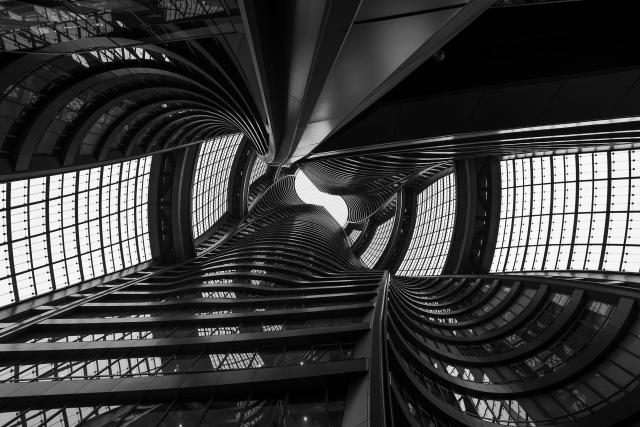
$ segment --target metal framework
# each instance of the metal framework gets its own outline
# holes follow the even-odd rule
[[[371,240],[360,256],[362,263],[369,268],[373,268],[381,257],[385,249],[389,243],[395,220],[395,216],[391,216],[390,218],[377,226]]]
[[[23,300],[124,269],[151,259],[148,229],[148,192],[151,157],[74,172],[0,183],[0,227],[2,231],[0,241],[0,306]]]
[[[502,197],[498,237],[491,271],[562,270],[594,270],[640,272],[640,230],[635,225],[640,222],[640,203],[637,193],[640,183],[640,152],[636,150],[613,151],[510,159],[501,161]]]
[[[251,171],[249,179],[249,187],[256,181],[262,177],[267,171],[268,165],[260,157],[256,155]]]
[[[196,239],[208,231],[226,212],[228,204],[228,186],[231,174],[232,165],[242,138],[242,134],[231,134],[212,139],[203,143],[200,147],[197,158],[192,187],[192,218],[193,238]]]
[[[450,173],[431,184],[418,195],[416,219],[409,246],[396,273],[401,276],[424,276],[441,274],[449,253],[456,214],[456,181],[454,173]]]

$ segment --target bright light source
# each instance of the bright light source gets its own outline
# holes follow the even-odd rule
[[[306,203],[325,207],[327,210],[340,225],[344,227],[347,222],[348,214],[348,209],[342,197],[328,194],[320,191],[301,170],[297,170],[295,177],[295,189],[298,196]]]

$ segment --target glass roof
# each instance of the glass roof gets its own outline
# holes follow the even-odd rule
[[[362,230],[354,229],[348,234],[349,240],[351,245],[355,244],[356,240],[358,239],[362,232]]]
[[[369,244],[360,257],[361,260],[364,265],[369,268],[373,268],[382,255],[389,242],[389,241],[395,220],[395,216],[393,216],[383,223],[377,226],[373,236]]]
[[[414,276],[437,275],[441,274],[449,252],[455,220],[456,208],[456,182],[454,173],[450,173],[430,185],[418,195],[416,219],[410,243],[402,262],[396,273],[403,276]]]
[[[256,157],[251,169],[249,181],[249,185],[253,184],[256,181],[264,175],[267,171],[268,166],[260,157]]]
[[[224,214],[227,210],[228,202],[228,188],[233,162],[243,135],[238,133],[215,138],[202,143],[199,148],[194,175],[192,189],[192,220],[193,238],[196,239],[201,236],[213,226]]]
[[[617,151],[520,158],[501,161],[502,186],[499,231],[491,272],[538,270],[594,270],[640,272],[640,194],[640,150],[622,150]]]
[[[0,302],[0,307],[121,270],[151,259],[148,229],[148,193],[151,156],[141,159],[67,173],[0,183]]]
[[[321,191],[317,188],[301,170],[297,170],[295,177],[295,189],[298,196],[303,201],[308,204],[323,206],[342,227],[346,226],[348,215],[348,209],[342,197],[328,194]]]

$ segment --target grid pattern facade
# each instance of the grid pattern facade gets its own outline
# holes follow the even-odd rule
[[[363,252],[360,257],[361,260],[364,265],[369,268],[373,268],[381,256],[389,242],[394,223],[395,217],[393,216],[383,223],[378,225],[370,242],[366,249]]]
[[[354,229],[349,233],[349,240],[351,244],[352,245],[353,245],[361,234],[362,232],[362,230]]]
[[[638,192],[640,185],[640,153],[638,149],[501,160],[502,196],[498,237],[491,272],[539,270],[594,270],[640,272],[640,198]]]
[[[259,157],[256,158],[253,164],[251,172],[249,181],[249,185],[253,184],[256,181],[260,178],[266,173],[268,165]]]
[[[216,223],[226,211],[228,205],[227,192],[233,161],[242,138],[242,134],[231,134],[212,139],[205,142],[200,146],[197,159],[192,188],[192,226],[194,239],[200,237]]]
[[[126,162],[72,172],[9,182],[0,184],[0,295],[0,307],[9,304],[121,270],[151,259],[148,230],[148,191],[151,156]]]
[[[449,253],[455,220],[456,212],[456,182],[454,173],[450,173],[434,182],[418,195],[416,220],[411,240],[402,262],[396,274],[403,276],[414,276],[437,275],[441,274]]]

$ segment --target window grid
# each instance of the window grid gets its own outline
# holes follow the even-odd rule
[[[266,173],[268,165],[259,157],[256,158],[253,164],[250,176],[249,185],[253,184],[256,181],[260,178]]]
[[[227,210],[227,190],[234,158],[242,138],[242,134],[232,134],[215,138],[204,142],[199,148],[193,182],[192,199],[192,226],[194,239],[200,237],[216,223]]]
[[[363,252],[360,258],[364,265],[369,268],[373,268],[381,256],[389,241],[393,227],[395,218],[394,216],[393,216],[383,223],[378,225],[368,246]]]
[[[402,262],[396,274],[403,276],[414,276],[437,275],[441,274],[449,253],[455,220],[456,208],[456,187],[455,174],[451,173],[439,179],[424,190],[418,195],[416,220],[409,246],[405,254]]]
[[[0,227],[3,231],[0,236],[0,307],[5,305],[118,271],[151,259],[148,229],[148,191],[151,156],[122,163],[67,173],[0,183]]]
[[[362,232],[362,230],[354,229],[349,233],[349,240],[351,245],[353,245],[356,241]]]
[[[640,187],[640,150],[622,150],[617,151],[534,157],[501,161],[502,195],[498,236],[491,271],[592,270],[640,272],[640,198],[636,190]]]

